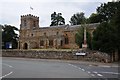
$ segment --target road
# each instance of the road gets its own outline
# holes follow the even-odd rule
[[[118,76],[120,73],[118,73],[118,67],[116,66],[112,66],[114,67],[103,65],[99,66],[83,63],[78,62],[74,61],[68,61],[56,60],[40,59],[33,59],[17,58],[10,58],[4,57],[6,58],[2,58],[2,76],[0,78],[118,78]]]

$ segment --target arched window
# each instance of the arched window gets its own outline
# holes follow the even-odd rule
[[[68,35],[66,33],[65,40],[65,44],[69,44],[69,42]]]
[[[63,46],[63,41],[61,39],[61,46]]]
[[[44,46],[44,41],[42,39],[40,42],[40,46]]]
[[[49,46],[53,46],[53,40],[49,40]]]
[[[68,37],[65,37],[65,44],[69,44],[69,40]]]
[[[33,34],[30,35],[33,36]]]
[[[44,32],[44,36],[46,36],[46,32]]]

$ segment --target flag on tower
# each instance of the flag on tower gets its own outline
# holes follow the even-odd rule
[[[30,9],[33,10],[33,9],[30,5]]]

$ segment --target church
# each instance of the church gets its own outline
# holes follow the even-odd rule
[[[62,25],[56,26],[44,27],[40,27],[39,24],[39,17],[35,16],[31,14],[26,14],[28,15],[22,15],[21,18],[20,29],[19,34],[20,34],[19,38],[18,47],[20,49],[78,49],[79,47],[75,42],[75,35],[79,29],[80,29],[81,25]],[[88,28],[91,34],[92,37],[93,30],[94,31],[99,24],[100,23],[96,23],[92,24],[86,24],[87,30]]]

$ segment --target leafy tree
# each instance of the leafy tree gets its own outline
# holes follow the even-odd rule
[[[89,49],[92,49],[92,40],[91,35],[89,31],[90,30],[87,30],[86,35],[87,41],[87,45]]]
[[[1,25],[2,27],[2,43],[5,45],[1,48],[5,49],[6,47],[5,46],[7,42],[11,42],[12,43],[12,47],[13,49],[17,48],[18,42],[17,43],[18,39],[18,34],[15,33],[15,31],[18,31],[18,28],[15,27],[10,25],[3,25],[5,26]]]
[[[120,1],[118,2],[110,2],[102,4],[101,5],[101,6],[97,8],[97,12],[99,15],[102,22],[104,21],[108,21],[108,20],[112,19],[112,18],[116,12],[116,9],[117,11],[120,7]]]
[[[88,23],[96,23],[101,22],[101,20],[99,14],[95,13],[92,13],[88,19]]]
[[[114,27],[112,27],[108,22],[104,22],[100,24],[98,28],[97,26],[97,29],[94,31],[93,36],[93,49],[98,50],[109,53],[114,52],[116,47],[114,46],[117,46],[113,43],[116,41],[116,37],[114,33],[115,30]]]
[[[120,53],[120,36],[119,38],[120,34],[119,32],[120,30],[120,1],[118,2],[110,2],[102,4],[101,5],[101,6],[97,8],[97,11],[100,16],[100,18],[102,22],[96,30],[94,31],[93,36],[92,45],[93,43],[93,49],[98,50],[109,53],[111,56],[111,58],[114,54],[115,53]],[[112,58],[115,59],[115,57]],[[119,55],[120,57],[120,54],[118,54]]]
[[[55,12],[51,14],[51,21],[52,21],[50,26],[54,26],[63,25],[65,24],[65,20],[62,16],[62,13],[58,13],[58,14]]]
[[[0,24],[0,50],[2,47],[2,28]]]
[[[84,23],[86,19],[83,12],[79,13],[77,13],[73,15],[70,19],[71,26],[72,25],[76,25],[83,24]]]
[[[84,27],[82,25],[78,30],[75,36],[75,41],[77,45],[81,48],[82,47],[83,39],[84,31]]]
[[[116,41],[115,40],[114,45],[117,45],[115,47],[118,53],[120,53],[120,44],[119,46],[120,42],[120,31],[119,33],[120,29],[120,9],[118,9],[115,14],[111,21],[110,25],[112,25],[114,29],[114,33],[111,34],[114,34]],[[120,57],[120,54],[119,55]],[[119,60],[120,60],[120,59],[119,58]]]

